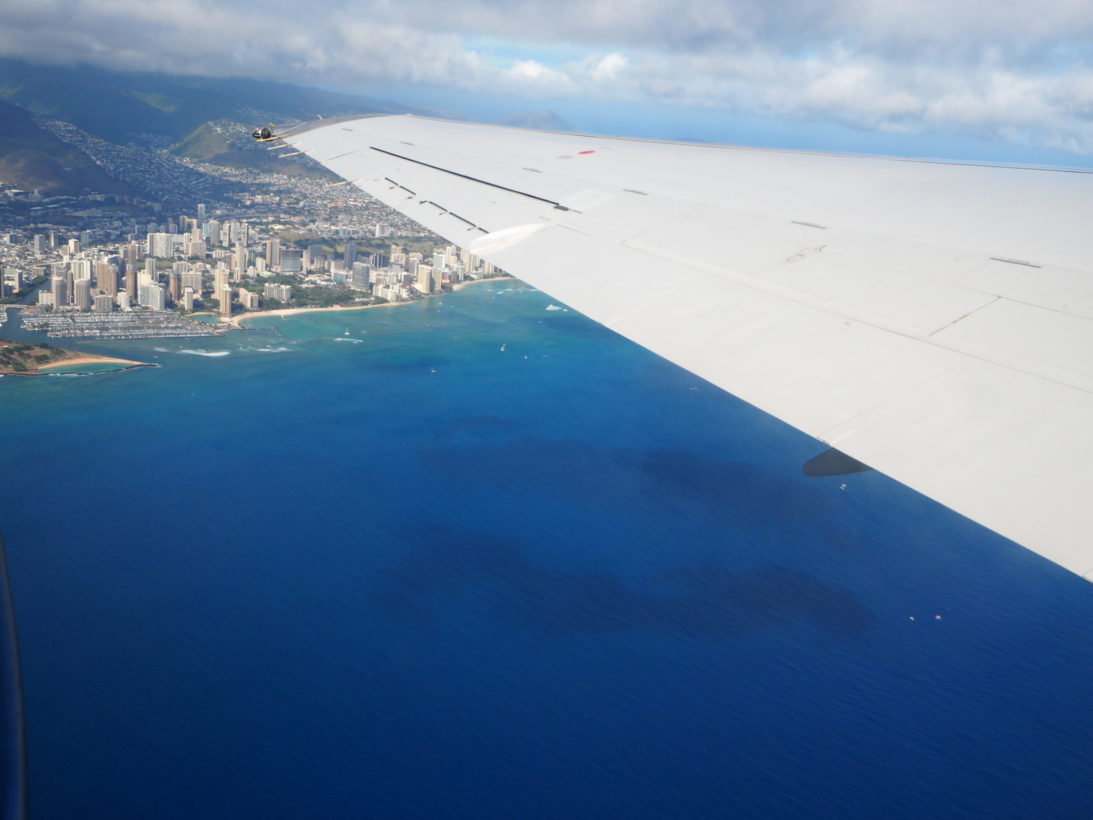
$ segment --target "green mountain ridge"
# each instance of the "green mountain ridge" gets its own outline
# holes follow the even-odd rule
[[[280,159],[248,137],[253,128],[271,121],[280,123],[324,116],[377,113],[433,113],[428,110],[291,84],[242,78],[186,77],[146,72],[116,72],[84,65],[70,67],[41,65],[0,57],[0,181],[13,186],[56,193],[134,193],[133,180],[107,171],[79,146],[57,138],[36,123],[34,116],[65,122],[123,151],[124,147],[166,149],[170,157],[186,157],[217,165],[320,178],[332,178],[329,172],[305,158]]]
[[[169,150],[173,155],[185,157],[217,165],[320,179],[337,180],[337,176],[320,165],[309,160],[295,157],[279,159],[274,152],[266,150],[266,146],[253,140],[250,136],[251,128],[245,124],[229,121],[220,120],[203,123]]]
[[[0,99],[0,179],[10,185],[27,190],[37,189],[49,193],[84,193],[131,194],[130,186],[106,173],[83,151],[59,139],[36,124],[30,112]]]
[[[69,67],[39,65],[0,57],[0,97],[38,115],[64,120],[98,137],[117,143],[163,147],[180,141],[205,122],[227,120],[258,125],[270,121],[313,119],[318,114],[325,116],[373,113],[430,113],[424,110],[368,98],[277,82],[239,78],[188,77],[146,72],[116,72],[84,65]]]

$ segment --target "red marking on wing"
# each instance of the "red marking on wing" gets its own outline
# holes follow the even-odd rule
[[[586,150],[578,152],[578,154],[583,155],[591,154],[596,152],[593,150]]]

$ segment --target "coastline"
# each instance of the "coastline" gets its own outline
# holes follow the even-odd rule
[[[287,308],[264,311],[254,311],[230,317],[219,317],[220,322],[237,329],[244,329],[243,322],[247,320],[266,317],[286,317],[294,315],[315,312],[354,311],[375,308],[390,307],[407,304],[411,304],[418,300],[399,302],[385,302],[377,304],[318,307],[307,307]],[[510,276],[495,276],[493,277],[470,280],[458,283],[452,287],[450,292],[454,293],[469,285],[484,282],[498,281],[515,278]],[[443,296],[442,292],[433,296]]]
[[[97,364],[114,363],[124,366],[150,366],[150,363],[113,357],[99,356],[92,354],[81,354],[81,355],[61,360],[47,364],[37,368],[39,372],[61,367],[76,366],[84,364]]]
[[[249,319],[269,317],[285,317],[305,313],[339,311],[352,311],[393,306],[401,304],[406,304],[410,302],[386,302],[377,304],[319,307],[308,307],[288,308],[265,311],[256,311],[230,317],[220,317],[220,322],[238,329],[243,329],[243,322]]]

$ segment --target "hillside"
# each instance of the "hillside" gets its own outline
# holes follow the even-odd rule
[[[252,128],[247,125],[227,120],[220,120],[202,124],[169,150],[172,154],[218,165],[334,181],[337,177],[317,163],[298,157],[278,159],[275,152],[267,151],[266,146],[255,141],[250,135]]]
[[[67,67],[34,65],[13,59],[0,59],[0,98],[34,113],[72,123],[88,133],[115,143],[163,147],[178,142],[208,121],[225,120],[252,124],[314,118],[318,112],[326,116],[357,113],[426,112],[361,96],[347,95],[283,83],[237,78],[182,77],[142,72],[116,72],[87,66]]]
[[[126,194],[131,192],[130,186],[104,172],[84,151],[59,139],[36,124],[30,113],[0,99],[0,180],[14,187],[26,189],[37,189],[51,193],[77,194],[91,192]]]
[[[144,72],[116,72],[90,67],[41,66],[0,57],[0,181],[15,187],[58,193],[139,193],[163,199],[165,190],[185,199],[216,187],[216,183],[179,164],[173,157],[191,158],[218,165],[319,178],[332,178],[328,171],[305,158],[281,160],[248,137],[256,125],[347,114],[429,112],[372,99],[282,83],[236,78],[180,77]],[[148,149],[168,149],[165,155]]]

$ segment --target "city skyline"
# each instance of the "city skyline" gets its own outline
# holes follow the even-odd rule
[[[184,213],[142,225],[130,218],[127,234],[95,243],[92,230],[80,229],[68,237],[54,228],[31,223],[20,233],[6,233],[0,251],[4,263],[1,296],[22,302],[22,327],[56,337],[95,338],[144,338],[211,334],[213,327],[184,318],[190,313],[213,313],[228,321],[237,312],[259,312],[276,308],[404,302],[443,292],[466,280],[495,276],[502,272],[468,252],[443,241],[377,203],[365,209],[371,216],[393,219],[398,231],[389,222],[376,221],[367,236],[333,225],[313,226],[311,240],[282,241],[281,232],[266,222],[252,232],[250,219],[219,206],[197,203],[193,216]],[[277,219],[290,222],[302,219],[292,202],[280,201]],[[400,230],[418,246],[431,240],[438,246],[426,251],[405,249],[397,241]],[[27,235],[34,228],[47,231]]]

